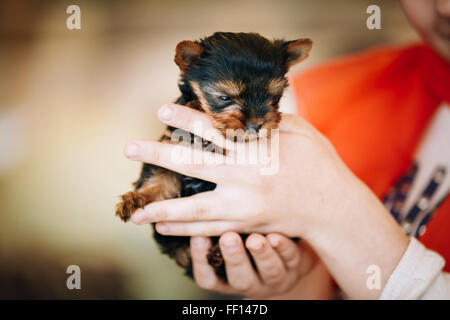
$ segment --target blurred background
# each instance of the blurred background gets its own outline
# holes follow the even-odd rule
[[[139,176],[140,164],[126,160],[122,153],[123,146],[130,139],[157,139],[164,128],[156,119],[156,110],[164,103],[173,101],[177,96],[178,69],[173,62],[174,48],[180,40],[204,38],[216,31],[257,32],[269,38],[281,37],[289,40],[309,36],[315,43],[311,57],[290,73],[295,73],[333,58],[378,45],[407,43],[418,39],[403,15],[399,2],[391,0],[261,0],[119,1],[110,0],[80,1],[46,1],[0,0],[0,298],[82,298],[195,299],[219,297],[196,287],[170,259],[160,254],[151,237],[150,227],[123,223],[114,216],[114,208],[119,195],[131,189],[131,183]],[[366,7],[374,3],[381,7],[382,30],[366,29]],[[76,3],[81,9],[81,30],[69,30],[66,26],[66,7]],[[81,269],[81,290],[68,290],[66,286],[66,267],[77,264]],[[288,92],[282,103],[283,110],[289,112],[294,110]]]

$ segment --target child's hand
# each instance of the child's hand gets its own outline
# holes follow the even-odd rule
[[[353,177],[342,163],[331,145],[320,133],[299,117],[284,115],[279,136],[279,154],[272,152],[271,157],[279,161],[279,170],[272,175],[261,175],[261,164],[180,164],[177,160],[172,158],[175,146],[167,143],[136,141],[128,144],[125,150],[126,155],[132,159],[158,165],[180,173],[217,183],[217,187],[214,191],[202,193],[189,197],[155,202],[138,211],[131,218],[137,224],[156,222],[157,231],[164,235],[189,235],[216,236],[228,231],[244,233],[258,232],[262,233],[279,232],[292,237],[303,237],[321,223],[334,214],[337,208],[344,210],[352,204],[348,196],[350,183]],[[206,114],[182,106],[168,105],[162,108],[159,113],[161,119],[168,124],[201,135],[205,135],[205,130],[213,128]],[[239,152],[226,154],[228,158],[235,156]],[[197,131],[200,122],[203,132]],[[168,112],[172,114],[168,117],[164,117]],[[227,142],[228,146],[233,143]]]

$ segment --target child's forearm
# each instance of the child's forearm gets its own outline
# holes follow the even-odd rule
[[[308,240],[329,270],[335,280],[349,298],[362,299],[375,299],[379,297],[384,286],[400,260],[409,244],[409,239],[377,198],[363,183],[356,179],[347,179],[353,186],[345,190],[355,190],[352,194],[347,195],[342,201],[342,206],[328,216],[327,222],[321,221],[318,225],[317,232],[312,232]],[[368,280],[375,280],[374,287],[368,284]],[[376,279],[378,271],[380,276],[378,289]]]

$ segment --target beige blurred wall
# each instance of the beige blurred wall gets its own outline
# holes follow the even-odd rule
[[[182,1],[25,1],[5,0],[0,2],[0,256],[4,263],[18,252],[29,250],[54,257],[69,264],[89,265],[98,261],[110,261],[125,273],[131,296],[139,298],[204,298],[210,296],[195,286],[169,259],[160,255],[151,238],[149,227],[124,224],[113,216],[118,195],[129,190],[139,173],[140,165],[126,160],[122,155],[122,147],[130,138],[153,139],[158,137],[163,127],[155,118],[158,106],[177,98],[177,69],[173,61],[174,48],[180,40],[197,39],[217,31],[254,31],[268,37],[283,37],[287,39],[310,37],[315,43],[310,59],[293,72],[298,72],[334,57],[382,44],[402,44],[418,39],[403,17],[398,1],[361,0],[209,1],[202,0]],[[365,26],[366,9],[369,4],[378,4],[382,10],[382,30],[369,31]],[[79,4],[82,14],[82,30],[66,29],[66,9],[69,4]]]

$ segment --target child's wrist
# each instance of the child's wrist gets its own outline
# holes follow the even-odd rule
[[[306,239],[311,240],[324,237],[325,234],[334,234],[339,235],[344,227],[353,221],[356,216],[360,216],[364,212],[366,208],[371,207],[374,200],[370,190],[355,176],[350,171],[344,173],[340,178],[335,180],[340,182],[338,187],[332,190],[328,196],[324,197],[325,199],[316,212],[310,214],[307,221],[302,224],[302,236]]]

